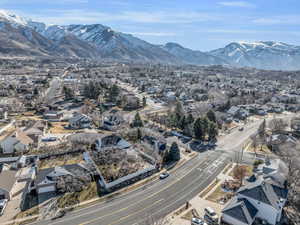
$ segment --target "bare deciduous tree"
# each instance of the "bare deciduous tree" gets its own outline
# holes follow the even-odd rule
[[[283,132],[286,128],[287,127],[287,123],[282,119],[272,119],[269,123],[269,128],[271,129],[272,133],[272,134],[276,133],[280,133]]]
[[[240,184],[240,186],[242,186],[243,180],[246,177],[247,171],[245,167],[241,165],[238,165],[234,168],[233,172],[234,178],[238,180],[239,180]]]

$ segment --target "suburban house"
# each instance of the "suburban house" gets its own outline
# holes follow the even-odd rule
[[[40,170],[37,171],[35,180],[33,185],[30,185],[35,188],[37,193],[39,194],[52,192],[56,192],[57,190],[57,182],[58,178],[67,176],[76,177],[80,176],[82,174],[86,174],[89,172],[88,171],[83,164],[69,164],[71,165],[57,166],[52,168],[48,168]]]
[[[164,152],[162,151],[166,150],[167,145],[166,141],[161,139],[162,138],[158,138],[153,136],[146,135],[142,138],[143,144],[145,144],[151,148],[152,149],[158,152]]]
[[[131,147],[131,144],[119,136],[115,135],[108,135],[97,139],[95,145],[97,150],[100,151],[105,148],[115,147],[116,148],[122,149],[126,149]]]
[[[80,114],[78,113],[73,116],[73,117],[69,119],[69,128],[76,129],[80,129],[91,128],[92,124],[92,119],[88,116],[84,114]]]
[[[4,154],[10,154],[26,152],[30,147],[33,143],[33,140],[26,135],[22,132],[15,132],[14,134],[5,138],[0,142],[0,146],[3,153]]]
[[[102,126],[103,128],[108,130],[112,130],[118,127],[124,120],[122,116],[121,117],[120,113],[116,112],[113,112],[111,113],[103,118]]]
[[[222,223],[233,225],[251,225],[256,220],[264,221],[268,224],[275,225],[281,220],[283,207],[284,207],[288,196],[288,190],[286,186],[286,177],[288,170],[285,164],[280,160],[273,160],[271,161],[267,160],[267,162],[259,167],[254,179],[249,182],[238,190],[236,195],[226,206],[223,210],[221,219]]]
[[[9,200],[12,198],[13,194],[13,190],[15,185],[17,181],[16,175],[17,173],[17,171],[11,170],[2,170],[0,174],[0,200],[5,199]]]
[[[127,94],[122,97],[122,105],[125,110],[135,110],[139,108],[140,106],[140,102],[139,98],[134,95],[130,94]]]
[[[233,117],[244,120],[245,119],[250,115],[250,114],[247,108],[245,107],[232,106],[227,112],[228,116]]]
[[[43,118],[46,120],[54,122],[56,121],[60,121],[62,119],[63,115],[63,113],[55,111],[47,111],[43,114]]]

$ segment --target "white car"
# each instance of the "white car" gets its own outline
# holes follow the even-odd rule
[[[169,175],[169,173],[165,172],[161,174],[160,175],[160,179],[164,179],[168,177]]]
[[[194,218],[196,217],[192,218],[191,223],[191,225],[207,225],[207,223],[205,223],[202,219],[198,218]]]
[[[8,200],[6,199],[1,199],[0,202],[0,216],[2,216],[7,205]]]
[[[206,207],[204,210],[205,216],[204,214],[204,218],[207,222],[212,223],[218,223],[219,218],[218,217],[218,216],[214,210],[210,207]]]

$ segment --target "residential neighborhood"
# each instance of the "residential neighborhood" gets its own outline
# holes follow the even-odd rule
[[[98,201],[108,199],[112,196],[113,202],[103,203],[103,207],[110,207],[116,200],[122,208],[123,199],[136,193],[137,199],[132,202],[133,211],[139,211],[135,202],[144,202],[149,207],[166,202],[157,213],[146,217],[162,218],[170,224],[226,224],[230,225],[259,224],[291,224],[292,220],[297,221],[299,197],[299,164],[298,160],[300,93],[297,83],[285,78],[285,72],[227,68],[215,66],[206,67],[184,66],[135,65],[112,63],[103,64],[82,62],[68,65],[53,62],[56,69],[47,69],[45,75],[15,71],[15,75],[1,75],[0,85],[8,87],[8,93],[2,93],[0,104],[1,119],[0,136],[1,155],[0,192],[1,225],[16,221],[34,221],[38,224],[45,224],[53,219],[66,218],[68,224],[73,224],[72,213],[67,210],[90,205],[98,210]],[[296,81],[300,74],[290,72]]]

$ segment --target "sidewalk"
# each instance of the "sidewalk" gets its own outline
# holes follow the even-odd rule
[[[190,212],[190,211],[194,209],[199,215],[202,219],[204,216],[204,210],[206,207],[210,207],[214,209],[216,213],[220,216],[224,205],[219,204],[211,201],[206,200],[207,197],[215,191],[218,187],[220,185],[227,179],[228,179],[230,173],[234,167],[234,165],[230,167],[228,167],[232,164],[228,164],[221,173],[217,176],[218,181],[210,191],[205,194],[201,199],[200,195],[201,193],[205,193],[210,186],[210,185],[191,200],[188,202],[192,205],[189,208],[178,215],[174,215],[182,206],[178,209],[170,214],[167,218],[169,222],[169,225],[190,225],[191,221],[183,218],[181,218]]]

